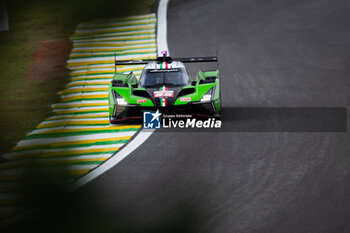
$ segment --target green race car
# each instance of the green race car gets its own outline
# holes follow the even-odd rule
[[[164,114],[189,114],[201,117],[221,117],[221,103],[219,70],[199,71],[195,80],[192,80],[187,73],[184,63],[203,62],[217,62],[217,57],[178,58],[167,57],[165,52],[163,56],[153,60],[124,60],[116,61],[116,65],[125,65],[146,64],[139,79],[131,72],[130,74],[121,74],[116,72],[108,88],[109,112],[109,118],[111,123],[117,123],[121,121],[138,118],[142,118],[144,111],[159,111]]]

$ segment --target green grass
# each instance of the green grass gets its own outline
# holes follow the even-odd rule
[[[144,14],[149,13],[154,4],[155,0],[64,0],[57,1],[42,0],[14,0],[8,1],[9,9],[9,17],[10,31],[6,32],[0,32],[0,136],[0,154],[8,152],[28,132],[35,128],[36,125],[52,114],[49,105],[60,101],[56,93],[62,89],[67,81],[66,76],[52,78],[48,77],[37,77],[30,79],[25,78],[32,63],[32,54],[38,49],[41,42],[53,39],[62,38],[67,40],[75,28],[78,23],[95,19],[108,18],[115,18],[130,15]],[[60,65],[65,66],[64,59]]]

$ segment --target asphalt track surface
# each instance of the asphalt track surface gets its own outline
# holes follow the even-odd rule
[[[137,223],[143,226],[150,226],[164,223],[165,227],[172,226],[172,232],[240,232],[343,233],[350,232],[350,188],[350,135],[344,121],[349,120],[344,109],[326,116],[325,122],[339,122],[324,129],[321,124],[307,128],[314,123],[312,118],[300,118],[301,123],[293,120],[300,112],[303,116],[305,108],[316,116],[319,109],[335,107],[346,108],[350,107],[350,46],[350,3],[346,0],[262,0],[172,0],[169,5],[168,18],[168,44],[172,56],[191,56],[214,55],[219,48],[220,69],[222,76],[223,126],[230,130],[223,132],[175,132],[157,131],[146,142],[120,163],[78,191],[81,196],[93,189],[95,205],[113,220],[124,214],[130,218],[126,225]],[[294,114],[281,122],[281,111],[273,112],[280,107],[293,108]]]

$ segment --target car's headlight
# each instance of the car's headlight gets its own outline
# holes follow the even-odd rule
[[[201,102],[210,102],[212,100],[213,92],[214,87],[213,87],[205,94],[204,94],[200,101]]]
[[[125,99],[124,100],[121,96],[120,98],[117,98],[117,104],[121,106],[124,106],[128,104]]]
[[[122,97],[115,91],[114,92],[117,104],[120,106],[124,106],[128,105],[127,101]]]

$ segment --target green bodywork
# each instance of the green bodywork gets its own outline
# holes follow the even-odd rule
[[[213,71],[199,71],[196,76],[196,79],[192,81],[190,85],[182,87],[184,89],[191,88],[195,89],[194,93],[179,97],[174,103],[174,106],[183,105],[189,104],[188,102],[180,101],[180,97],[181,98],[191,97],[191,102],[199,102],[204,95],[212,88],[214,87],[215,89],[214,95],[212,100],[215,107],[217,113],[221,112],[221,105],[220,84],[219,73],[218,69]],[[141,90],[145,91],[145,88],[139,88],[139,82],[136,77],[133,73],[127,74],[129,75],[124,74],[116,73],[113,78],[115,80],[119,80],[123,83],[125,83],[128,85],[124,87],[113,87],[111,82],[109,85],[108,92],[109,99],[109,111],[110,117],[113,113],[115,102],[114,98],[112,94],[112,90],[113,90],[126,100],[129,105],[138,105],[142,107],[154,107],[153,101],[149,98],[142,97],[131,94],[136,90]],[[216,77],[215,82],[209,83],[204,83],[200,84],[200,80],[204,80],[208,77]],[[138,103],[138,99],[142,99],[143,102]]]

